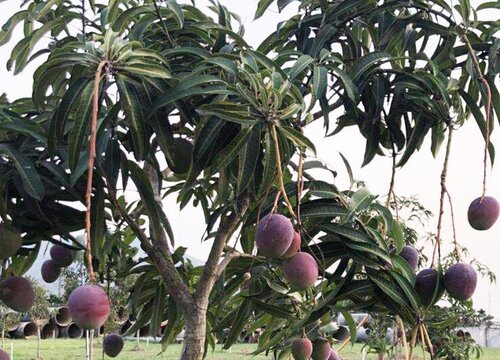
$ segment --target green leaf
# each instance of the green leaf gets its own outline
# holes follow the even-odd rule
[[[365,255],[367,252],[378,257],[391,264],[392,262],[391,256],[383,249],[377,245],[370,244],[361,242],[346,242],[345,245],[352,250],[360,252],[360,256]]]
[[[156,203],[154,193],[150,182],[144,170],[139,167],[135,162],[128,160],[128,167],[130,172],[130,176],[136,187],[140,195],[146,214],[148,215],[151,226],[154,232],[151,236],[157,236],[158,232],[160,229],[160,224],[161,222],[159,212],[158,214],[159,209]]]
[[[129,82],[125,76],[118,74],[116,77],[116,82],[120,98],[120,102],[125,113],[127,122],[133,130],[131,133],[134,144],[135,155],[138,160],[143,160],[146,153],[147,142],[148,140],[146,134],[144,115],[142,110],[143,108],[142,103],[136,88],[133,83]]]
[[[165,285],[162,283],[160,283],[157,289],[157,293],[155,295],[152,308],[151,321],[150,319],[149,327],[150,333],[155,337],[159,332],[161,323],[163,320],[164,307],[165,303],[166,293]]]
[[[329,68],[337,77],[342,82],[347,95],[355,104],[359,101],[359,93],[358,89],[348,73],[336,66],[330,66]]]
[[[380,62],[391,58],[391,55],[387,53],[379,51],[375,51],[364,56],[355,61],[349,72],[352,77],[353,82],[358,85],[361,80],[366,81],[368,78],[367,72],[371,71],[377,68]]]
[[[73,173],[76,169],[87,142],[87,137],[92,110],[93,82],[88,82],[82,92],[77,104],[76,110],[75,112],[73,126],[69,134],[68,141],[68,165]]]
[[[311,150],[315,155],[316,153],[316,149],[313,143],[299,131],[291,127],[287,126],[279,126],[278,129],[285,137],[291,141],[297,146],[301,148],[307,148]]]
[[[241,105],[228,102],[217,102],[215,103],[206,104],[201,106],[199,112],[204,115],[207,116],[213,115],[230,122],[247,125],[255,125],[258,121],[245,108],[245,107]]]
[[[279,318],[289,319],[293,317],[294,313],[288,309],[281,306],[278,306],[267,303],[259,300],[255,298],[252,298],[252,302],[256,305],[256,307],[273,316]]]
[[[270,132],[266,131],[264,144],[265,144],[263,164],[264,170],[263,168],[262,184],[259,190],[259,195],[265,194],[268,188],[276,177],[276,149],[272,138]]]
[[[346,312],[342,312],[342,316],[343,316],[348,326],[350,335],[350,341],[352,345],[354,345],[356,341],[357,337],[357,328],[356,323],[354,319],[350,313]]]
[[[364,210],[368,209],[371,204],[375,199],[377,196],[371,194],[366,187],[362,187],[353,194],[352,196],[350,205],[351,211],[356,212],[364,211]]]
[[[325,232],[340,235],[355,242],[370,244],[376,246],[378,246],[374,240],[364,233],[346,226],[333,224],[320,225],[320,229]]]
[[[233,60],[224,57],[218,56],[216,57],[210,57],[205,59],[205,62],[208,63],[216,65],[230,74],[234,76],[237,76],[238,70],[237,66]]]
[[[314,66],[313,75],[313,90],[316,97],[317,98],[319,98],[325,94],[327,88],[328,82],[328,72],[326,68],[321,66],[316,65]]]
[[[308,202],[304,202],[301,206],[301,217],[308,218],[330,218],[347,215],[349,211],[342,206],[336,203],[330,202],[325,201],[327,200],[313,200]]]
[[[45,194],[45,189],[33,163],[29,158],[16,149],[5,143],[0,143],[0,153],[2,153],[9,157],[14,163],[21,177],[23,186],[25,190],[29,195],[38,200],[42,200]]]
[[[156,99],[153,104],[150,113],[151,114],[160,108],[168,105],[178,100],[188,97],[199,95],[222,94],[230,95],[230,91],[227,89],[227,85],[223,80],[211,75],[201,75],[195,74],[195,75],[184,78],[178,84]]]
[[[169,297],[167,306],[168,312],[167,320],[168,320],[167,324],[163,331],[163,336],[161,341],[162,347],[162,352],[166,349],[168,345],[174,341],[174,329],[178,322],[178,320],[181,316],[180,311],[175,303],[171,297]]]
[[[335,199],[339,197],[338,189],[333,185],[323,181],[312,181],[304,183],[308,189],[309,193],[313,196],[318,197],[326,199],[330,198],[331,199]],[[347,215],[347,210],[346,213]]]
[[[41,27],[35,30],[28,36],[24,38],[16,44],[11,53],[11,56],[8,62],[9,71],[14,63],[14,74],[18,74],[23,70],[27,63],[30,54],[32,50],[38,42],[48,32],[52,32],[52,35],[56,35],[55,30],[61,27],[61,25],[69,23],[74,19],[79,19],[82,15],[70,12],[66,12],[53,20],[47,22]]]
[[[247,323],[250,314],[252,309],[252,302],[250,299],[246,299],[240,306],[237,312],[226,340],[224,343],[223,349],[229,349],[238,339],[243,329]]]
[[[420,303],[418,295],[415,290],[413,286],[407,279],[397,272],[391,271],[390,273],[396,281],[408,299],[411,305],[415,311],[418,311],[419,307],[419,303]]]
[[[207,173],[211,173],[218,172],[222,169],[228,166],[235,159],[239,152],[246,143],[251,136],[253,127],[249,127],[241,130],[235,138],[221,151],[215,156],[215,160],[207,171]]]
[[[104,191],[102,187],[97,187],[92,198],[91,203],[91,242],[93,254],[98,258],[103,258],[104,254],[100,254],[103,248],[105,236],[106,228],[105,198]]]
[[[246,189],[250,182],[255,176],[255,171],[259,157],[260,153],[261,137],[261,127],[259,123],[253,127],[251,136],[245,145],[241,150],[239,154],[239,166],[237,184],[237,191],[239,195]]]
[[[255,20],[259,18],[264,14],[267,9],[274,1],[275,0],[259,0],[259,1],[256,12],[254,17],[254,21]]]
[[[354,179],[352,169],[348,161],[341,152],[339,154],[341,158],[342,159],[347,171],[350,181],[351,186],[355,185],[354,184]]]
[[[53,154],[55,153],[58,142],[63,139],[66,122],[72,111],[82,98],[82,92],[92,86],[92,82],[90,77],[80,77],[72,84],[70,86],[64,95],[59,105],[53,115],[49,125],[48,136],[49,134],[48,143],[49,151]]]
[[[168,0],[167,2],[167,6],[173,13],[179,28],[180,29],[182,29],[184,25],[184,14],[182,9],[180,5],[174,0]]]
[[[398,253],[401,251],[405,244],[404,238],[404,234],[401,226],[399,222],[395,221],[393,223],[393,227],[392,236]]]
[[[0,46],[4,45],[11,39],[12,33],[14,29],[19,23],[28,18],[31,15],[29,10],[24,10],[16,13],[7,20],[3,25],[1,29],[0,36]]]
[[[407,143],[406,148],[403,154],[397,164],[398,167],[401,167],[405,165],[412,155],[416,150],[419,144],[420,144],[430,128],[429,122],[424,119],[418,117],[415,122],[416,122],[415,126],[411,132],[411,134]]]
[[[457,91],[466,103],[470,110],[482,134],[484,139],[486,140],[486,121],[480,109],[472,98],[468,93],[461,89]],[[494,164],[495,154],[495,150],[494,145],[490,142],[488,145],[488,150],[490,158],[491,163]]]
[[[199,162],[206,157],[212,150],[215,144],[215,142],[223,128],[226,123],[215,117],[211,118],[207,119],[205,123],[200,124],[199,128],[200,130],[196,137],[193,152],[193,157],[194,161]]]
[[[303,71],[307,68],[314,62],[314,58],[313,58],[309,55],[302,55],[295,63],[288,73],[289,77],[292,81]]]
[[[116,70],[126,72],[132,75],[138,75],[147,76],[155,78],[169,79],[173,77],[172,76],[169,70],[165,67],[159,65],[148,63],[143,64],[135,63],[127,64],[127,63],[122,66],[116,67]]]
[[[369,278],[392,300],[401,306],[406,306],[406,299],[401,295],[401,291],[393,283],[386,279],[380,276],[376,275],[369,275]]]

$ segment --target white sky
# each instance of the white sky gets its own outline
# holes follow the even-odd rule
[[[459,242],[470,250],[471,256],[480,260],[500,276],[500,222],[487,232],[477,232],[468,225],[466,213],[469,203],[481,194],[482,174],[483,140],[474,120],[470,119],[463,128],[455,132],[449,168],[448,187],[454,201],[456,224]],[[353,168],[356,179],[365,181],[373,194],[386,194],[389,182],[391,161],[389,157],[385,158],[376,157],[366,168],[360,169],[365,147],[365,141],[354,127],[348,128],[335,137],[323,138],[322,121],[318,121],[306,129],[306,135],[315,142],[318,152],[318,157],[332,166],[339,174],[336,183],[341,189],[348,187],[348,178],[338,152],[342,152],[349,160]],[[415,154],[404,168],[398,171],[395,190],[397,194],[406,196],[417,195],[423,204],[437,215],[439,205],[440,177],[444,152],[444,147],[436,160],[430,154],[430,143],[426,142],[419,153]],[[166,212],[173,226],[176,237],[176,244],[188,247],[188,254],[200,259],[206,259],[211,243],[201,244],[200,240],[205,228],[201,210],[188,207],[180,213],[174,199],[166,201]],[[277,23],[290,17],[295,11],[293,5],[286,9],[285,13],[279,14],[274,4],[260,20],[252,21],[258,0],[221,0],[220,2],[242,17],[246,30],[245,38],[251,45],[257,45],[275,28]],[[0,48],[0,93],[7,92],[11,100],[20,97],[31,96],[32,76],[36,64],[30,65],[22,74],[14,76],[5,69],[4,65],[9,57],[12,44]],[[500,302],[500,285],[490,285],[487,280],[481,279],[474,297],[475,307],[485,309],[495,316],[500,318],[500,308],[491,305]],[[489,173],[488,194],[500,199],[500,164]],[[19,2],[11,0],[0,4],[0,26],[4,23],[10,15],[17,11]],[[443,240],[449,244],[451,240],[451,224],[448,210],[443,223]],[[499,18],[498,13],[489,11],[479,13],[481,18],[495,20]],[[500,158],[500,135],[498,130],[491,135]],[[430,221],[428,230],[435,232],[437,217]],[[18,29],[13,38],[18,39],[23,35]],[[207,0],[201,1],[197,0],[197,4],[206,4]],[[484,0],[471,0],[476,5]],[[433,250],[429,248],[426,252],[430,254]]]

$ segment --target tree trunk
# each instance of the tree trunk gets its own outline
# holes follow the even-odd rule
[[[202,360],[204,354],[206,334],[206,311],[199,310],[199,311],[189,315],[185,322],[185,333],[182,352],[181,356],[181,360]]]
[[[37,359],[41,359],[40,351],[41,343],[41,327],[37,322]]]

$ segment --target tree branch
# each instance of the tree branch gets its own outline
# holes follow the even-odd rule
[[[239,258],[241,255],[241,253],[234,251],[232,249],[228,252],[227,252],[224,258],[220,263],[217,268],[216,274],[217,278],[219,278],[230,263],[232,261]]]
[[[157,232],[160,237],[150,240],[140,226],[118,202],[116,196],[116,191],[112,188],[104,171],[101,169],[103,173],[108,191],[108,196],[125,221],[130,227],[141,243],[142,247],[146,253],[152,260],[156,267],[166,286],[168,292],[179,306],[183,312],[185,316],[189,316],[189,314],[194,305],[194,300],[187,286],[183,281],[179,274],[171,256],[165,234],[163,230]]]
[[[229,264],[230,260],[224,259],[219,266],[219,261],[223,253],[224,248],[230,237],[236,229],[240,221],[242,216],[246,211],[248,207],[249,201],[247,197],[240,200],[239,206],[230,215],[223,218],[220,225],[207,261],[204,267],[203,272],[197,286],[194,296],[195,301],[200,309],[206,309],[208,305],[209,296],[220,272]]]

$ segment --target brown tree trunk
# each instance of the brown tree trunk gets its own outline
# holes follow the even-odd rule
[[[200,310],[190,315],[185,322],[185,334],[183,343],[183,347],[180,360],[202,360],[204,354],[206,334],[206,312],[202,310]]]
[[[41,344],[41,325],[36,322],[37,324],[37,359],[41,359],[41,354],[40,350]]]

